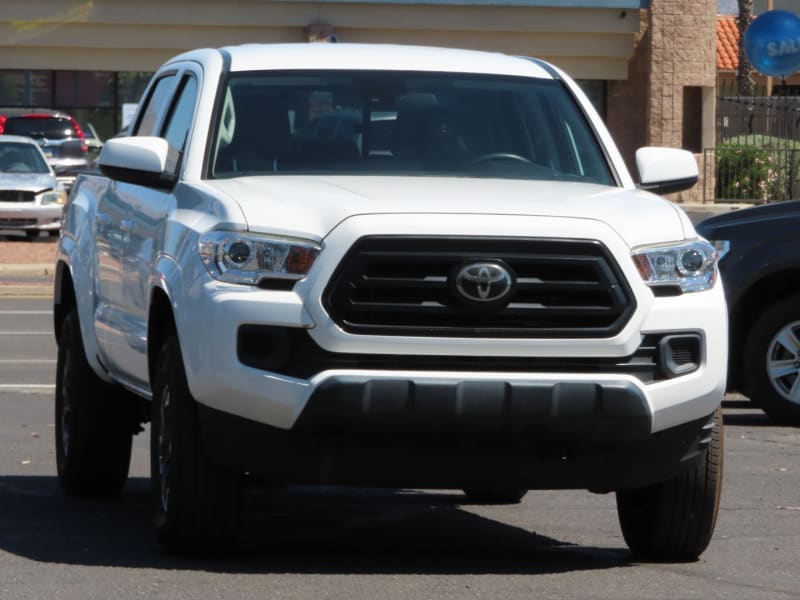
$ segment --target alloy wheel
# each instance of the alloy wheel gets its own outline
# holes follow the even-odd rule
[[[795,321],[782,327],[772,339],[767,349],[766,363],[768,376],[771,384],[780,395],[791,403],[800,405],[800,321]]]

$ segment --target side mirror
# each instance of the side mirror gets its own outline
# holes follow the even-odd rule
[[[636,163],[640,178],[639,188],[659,194],[668,194],[689,189],[697,183],[699,176],[697,163],[693,154],[685,150],[673,148],[645,147],[636,150]]]
[[[113,138],[105,142],[98,159],[98,165],[103,174],[112,179],[149,187],[172,188],[177,180],[176,169],[179,152],[171,147],[165,139],[152,136],[127,137]]]

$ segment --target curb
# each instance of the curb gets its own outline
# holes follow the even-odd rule
[[[705,204],[683,203],[676,203],[676,205],[683,209],[687,214],[694,225],[696,225],[702,220],[709,217],[724,213],[747,208],[753,206],[753,204],[737,203],[711,203]]]
[[[50,263],[34,263],[32,264],[0,264],[0,297],[33,297],[40,298],[53,296],[53,290],[54,265]]]
[[[30,264],[0,264],[0,276],[7,275],[12,275],[16,277],[52,277],[54,274],[54,265],[50,263],[34,263]]]

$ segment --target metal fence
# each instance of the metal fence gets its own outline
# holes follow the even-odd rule
[[[731,96],[717,98],[717,145],[715,149],[707,149],[703,155],[707,165],[712,160],[715,173],[715,198],[717,202],[733,201],[740,202],[762,202],[783,200],[800,197],[800,96],[741,97]]]

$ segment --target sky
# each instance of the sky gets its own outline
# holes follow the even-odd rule
[[[717,0],[717,10],[718,14],[738,14],[738,9],[737,0]]]

